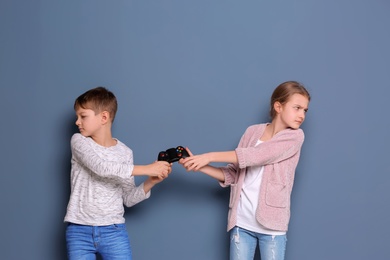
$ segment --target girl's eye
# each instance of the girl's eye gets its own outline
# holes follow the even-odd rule
[[[299,110],[301,109],[305,112],[303,113],[307,113],[308,109],[303,109],[302,107],[296,106],[292,108],[296,109],[294,110]]]

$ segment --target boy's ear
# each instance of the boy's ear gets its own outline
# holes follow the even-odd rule
[[[109,122],[110,122],[110,113],[108,111],[104,111],[102,112],[101,113],[101,119],[103,124],[105,124]]]

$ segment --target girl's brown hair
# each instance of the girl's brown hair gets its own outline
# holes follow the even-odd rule
[[[270,115],[271,119],[274,119],[276,115],[276,110],[275,112],[274,106],[275,102],[279,102],[283,105],[287,102],[292,95],[296,94],[300,94],[308,98],[309,102],[311,98],[309,93],[304,86],[300,83],[296,81],[287,81],[277,86],[273,93],[271,97],[270,104]]]

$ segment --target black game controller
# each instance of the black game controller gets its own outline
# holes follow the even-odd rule
[[[166,161],[170,163],[176,162],[180,160],[181,158],[185,158],[190,156],[185,148],[181,146],[177,146],[179,147],[167,149],[166,151],[161,151],[158,155],[158,161]]]

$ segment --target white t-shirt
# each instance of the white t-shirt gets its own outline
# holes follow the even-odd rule
[[[287,233],[268,229],[262,226],[256,219],[255,215],[257,208],[260,190],[264,168],[264,166],[252,166],[248,167],[241,192],[237,215],[237,226],[248,230],[254,232],[263,234],[274,235],[283,235]],[[261,145],[262,141],[259,139],[256,145]]]

